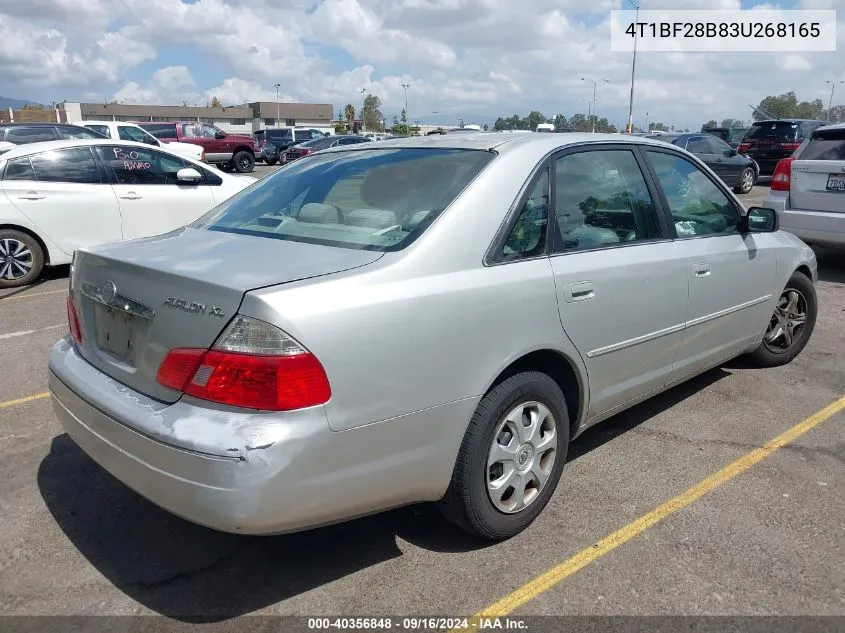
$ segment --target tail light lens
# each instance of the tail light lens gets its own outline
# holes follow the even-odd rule
[[[69,295],[66,301],[66,305],[69,329],[72,339],[78,344],[82,342],[82,332],[77,311],[71,296]]]
[[[789,157],[779,161],[772,176],[771,189],[773,191],[789,191],[791,183],[791,165],[794,159],[795,158]]]
[[[312,150],[308,148],[304,148],[300,150],[300,155],[302,156],[306,156],[312,153]]]
[[[171,350],[159,368],[156,378],[160,384],[200,399],[238,407],[278,411],[294,410],[323,404],[331,398],[330,386],[323,367],[315,356],[278,328],[262,321],[238,315],[210,350],[182,348]]]
[[[798,143],[794,142],[784,142],[786,143],[781,143],[781,148],[786,150],[793,151],[797,150],[800,147],[801,143],[799,141]]]
[[[748,143],[744,143],[744,142],[739,144],[737,148],[738,152],[745,152],[749,150],[750,148],[750,144]]]

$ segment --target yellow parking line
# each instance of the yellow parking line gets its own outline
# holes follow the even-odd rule
[[[22,295],[4,296],[0,296],[0,303],[7,301],[11,301],[24,299],[41,296],[56,294],[62,293],[67,294],[68,290],[59,290],[55,291],[47,291]]]
[[[50,392],[44,392],[36,394],[17,399],[0,402],[0,409],[14,406],[27,403],[29,402],[46,398],[50,396]]]
[[[845,409],[844,396],[771,440],[762,446],[747,453],[679,495],[673,498],[540,575],[473,616],[474,628],[478,628],[478,621],[484,617],[503,617],[560,583],[581,569],[614,550],[673,514],[685,508],[704,496],[750,468],[829,418]]]

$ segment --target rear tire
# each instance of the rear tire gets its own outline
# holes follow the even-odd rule
[[[28,234],[11,229],[1,229],[0,234],[0,288],[12,288],[27,285],[35,281],[40,275],[43,269],[45,259],[45,255],[37,240]]]
[[[750,167],[746,167],[740,175],[740,183],[734,187],[734,192],[738,194],[748,194],[752,189],[756,180],[755,177],[754,170]]]
[[[493,387],[480,401],[466,431],[455,465],[451,482],[446,494],[438,505],[445,517],[466,531],[489,540],[505,540],[526,529],[542,511],[555,491],[566,459],[569,441],[569,422],[564,395],[558,385],[546,374],[529,371],[514,375]]]
[[[238,173],[249,173],[253,171],[255,166],[255,158],[253,154],[244,150],[236,153],[235,154],[232,161],[235,169]]]
[[[780,366],[790,363],[804,348],[813,332],[817,316],[817,299],[815,289],[811,281],[802,273],[794,272],[779,298],[774,312],[771,317],[762,341],[759,347],[748,355],[752,364],[761,368],[768,368]]]
[[[264,161],[266,165],[271,166],[277,164],[278,160],[277,158],[265,158]]]
[[[218,164],[218,168],[222,171],[229,173],[233,172],[235,168],[233,163],[230,161]]]

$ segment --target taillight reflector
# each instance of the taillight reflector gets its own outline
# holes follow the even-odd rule
[[[72,338],[76,343],[81,343],[82,339],[82,333],[78,315],[78,314],[72,298],[69,294],[66,301],[66,306],[69,330]]]
[[[791,184],[791,164],[795,158],[789,157],[779,161],[772,176],[771,189],[773,191],[789,191]]]
[[[797,150],[800,147],[801,143],[781,143],[781,147],[786,150],[793,151]]]
[[[746,143],[740,143],[737,149],[739,153],[740,152],[745,152],[749,150],[750,148],[750,144]]]

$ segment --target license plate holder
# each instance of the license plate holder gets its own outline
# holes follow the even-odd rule
[[[137,317],[127,312],[103,305],[95,305],[95,311],[97,338],[97,345],[99,349],[126,365],[135,366],[136,354]]]
[[[845,174],[829,174],[828,177],[826,188],[827,191],[832,191],[841,192],[845,193]]]

